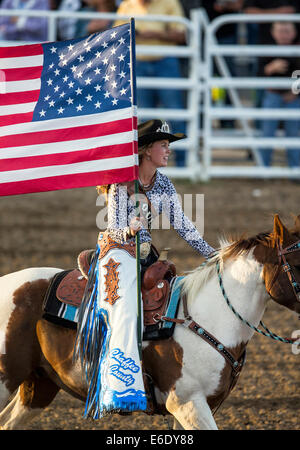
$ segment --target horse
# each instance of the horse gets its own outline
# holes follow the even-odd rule
[[[145,371],[153,380],[158,413],[173,415],[174,429],[196,430],[217,429],[213,413],[229,394],[237,379],[242,366],[246,347],[258,326],[270,299],[296,313],[300,313],[299,285],[300,271],[300,236],[300,215],[296,219],[294,229],[288,229],[276,213],[273,219],[273,228],[271,232],[259,234],[253,237],[221,242],[218,251],[206,262],[184,276],[180,292],[185,300],[180,302],[173,336],[163,340],[143,342],[143,365]],[[43,319],[42,303],[50,281],[61,269],[41,267],[26,269],[0,277],[0,429],[22,429],[25,423],[49,405],[61,389],[74,397],[85,401],[88,387],[80,362],[72,359],[77,330],[66,328]]]

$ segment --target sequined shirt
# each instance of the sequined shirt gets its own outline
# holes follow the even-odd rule
[[[184,213],[174,185],[167,176],[157,170],[155,181],[151,189],[145,192],[152,206],[152,212],[151,216],[152,220],[152,229],[156,228],[158,216],[163,212],[171,225],[181,237],[204,257],[208,257],[214,250],[202,237],[197,229],[188,217]],[[129,196],[126,186],[121,184],[113,184],[110,188],[108,199],[108,226],[107,230],[113,238],[123,242],[127,240],[130,220],[136,216],[135,201],[134,195]],[[146,224],[140,231],[140,243],[151,242],[151,234]]]

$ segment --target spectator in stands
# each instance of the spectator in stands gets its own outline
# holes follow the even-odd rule
[[[99,32],[103,31],[113,26],[113,22],[112,20],[104,19],[94,19],[89,22],[87,26],[88,33],[92,33]],[[100,13],[101,12],[115,12],[116,10],[115,0],[95,0],[94,3],[95,10]]]
[[[299,0],[245,0],[243,12],[249,14],[262,14],[266,15],[275,14],[292,14],[300,12],[299,4]],[[275,42],[272,34],[270,31],[271,25],[269,21],[265,23],[259,23],[259,27],[258,44],[274,44]]]
[[[65,40],[72,39],[76,37],[76,33],[77,19],[71,18],[62,18],[58,20],[58,36],[60,40]],[[62,0],[58,8],[59,11],[63,11],[76,12],[82,8],[82,4],[81,0]]]
[[[299,70],[300,64],[299,58],[291,57],[267,57],[261,59],[261,76],[274,77],[291,77],[295,70]],[[262,106],[270,109],[275,108],[296,109],[300,110],[300,97],[289,90],[283,90],[269,89],[264,92]],[[289,45],[298,44],[297,28],[294,23],[288,22],[274,22],[271,27],[271,35],[277,45]],[[269,119],[264,119],[262,122],[262,137],[271,137],[275,136],[279,124],[279,120]],[[284,120],[284,126],[286,137],[298,137],[300,128],[300,119],[295,120]],[[300,157],[300,149],[287,149],[287,159],[289,167],[299,167]],[[269,167],[271,164],[272,154],[273,150],[264,148],[260,150],[264,165]]]
[[[177,22],[141,21],[136,20],[135,24],[136,34],[136,43],[144,45],[177,45],[184,44],[186,40],[185,26]],[[152,14],[158,15],[179,16],[184,17],[184,12],[179,0],[123,0],[120,5],[117,11],[120,14],[138,17]],[[181,77],[180,62],[178,58],[174,57],[164,57],[158,56],[138,55],[136,65],[136,75],[143,77],[157,77],[176,78]],[[143,108],[152,108],[159,107],[179,109],[184,108],[184,104],[183,91],[176,89],[144,89],[142,88],[137,90],[137,106]],[[185,165],[186,155],[185,150],[174,149],[175,164],[181,167]],[[176,125],[172,121],[172,128],[179,132],[185,133],[185,121],[176,121]],[[119,25],[125,22],[124,20],[117,20],[114,25]]]
[[[93,33],[98,32],[104,31],[112,26],[113,26],[113,21],[105,19],[96,19],[92,20],[78,20],[76,28],[76,37],[82,37]],[[109,12],[114,12],[116,8],[114,0],[82,0],[87,6],[82,7],[79,11]]]
[[[10,16],[4,16],[0,17],[0,39],[4,40],[37,42],[46,41],[48,36],[48,23],[47,18],[39,17],[27,17],[23,16],[17,17],[14,15]],[[8,9],[39,10],[50,10],[50,5],[48,0],[3,0],[1,4],[1,9]]]

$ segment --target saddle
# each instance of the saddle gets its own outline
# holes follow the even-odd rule
[[[168,301],[170,292],[170,280],[176,276],[176,267],[171,261],[167,260],[167,248],[161,254],[158,260],[147,268],[143,277],[141,291],[142,289],[142,295],[144,315],[144,326],[157,325],[156,316],[163,314],[166,308],[166,302]],[[78,263],[78,268],[73,270],[68,271],[65,277],[61,279],[56,289],[56,296],[62,302],[76,307],[80,306],[87,283],[89,268],[94,255],[94,250],[85,250],[78,255],[77,261]]]

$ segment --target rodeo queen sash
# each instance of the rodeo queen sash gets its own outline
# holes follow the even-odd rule
[[[88,393],[84,417],[91,416],[96,419],[104,417],[108,413],[143,411],[147,410],[147,401],[144,386],[137,341],[137,301],[135,244],[132,242],[123,244],[116,242],[105,233],[100,233],[95,258],[90,268],[89,279],[79,314],[79,318],[75,348],[75,357],[80,357],[83,368],[87,378],[88,386]]]

